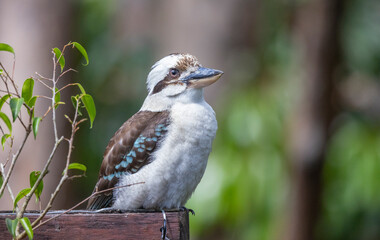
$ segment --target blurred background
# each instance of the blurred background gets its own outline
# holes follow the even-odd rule
[[[186,206],[195,210],[196,216],[190,216],[191,239],[256,239],[260,240],[283,239],[291,240],[304,239],[358,239],[367,240],[380,239],[380,2],[376,0],[236,0],[154,1],[150,0],[106,1],[97,0],[55,1],[41,0],[29,1],[0,0],[0,41],[12,45],[16,52],[16,68],[15,77],[19,85],[36,71],[46,76],[52,76],[51,48],[60,47],[70,41],[78,41],[88,50],[90,65],[83,68],[79,54],[68,54],[69,64],[80,72],[70,73],[66,78],[80,82],[94,98],[98,111],[92,130],[86,122],[77,134],[74,161],[88,166],[87,177],[74,180],[66,185],[54,205],[55,209],[69,208],[92,192],[106,145],[120,125],[139,109],[146,95],[145,79],[154,62],[172,52],[187,52],[196,56],[204,66],[222,70],[226,73],[219,81],[205,90],[205,98],[216,111],[219,127],[204,177]],[[29,172],[41,169],[52,147],[52,126],[46,121],[41,124],[37,142],[30,138],[10,183],[15,193],[28,186]],[[45,203],[61,174],[67,149],[67,144],[61,148],[46,181],[42,198]],[[63,115],[72,108],[68,105],[61,108],[60,133],[68,136],[69,129]],[[12,204],[6,192],[0,201],[0,210],[11,209]],[[0,53],[0,60],[9,67],[12,61],[8,54]],[[3,151],[1,161],[6,158]],[[35,90],[43,93],[43,88]]]

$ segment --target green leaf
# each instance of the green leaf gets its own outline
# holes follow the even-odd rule
[[[86,93],[82,85],[78,83],[73,83],[78,86],[82,94],[86,94]]]
[[[85,172],[86,172],[87,168],[85,165],[78,163],[71,163],[68,167],[68,169],[76,169],[81,170]]]
[[[86,109],[90,119],[90,128],[92,128],[94,119],[95,119],[96,115],[96,111],[95,104],[91,95],[87,94],[84,94],[81,99]]]
[[[78,50],[83,56],[86,60],[86,64],[82,64],[85,66],[87,66],[89,63],[89,59],[86,51],[81,44],[80,44],[76,42],[72,42],[73,47],[76,47]]]
[[[16,207],[18,202],[28,194],[31,190],[31,188],[27,188],[22,190],[21,190],[16,197],[14,202],[14,206],[13,211]]]
[[[3,96],[0,100],[0,111],[3,105],[6,101],[11,95],[9,94],[7,94]]]
[[[8,134],[4,134],[1,139],[1,144],[3,148],[4,151],[4,147],[6,140],[12,135]],[[0,186],[1,188],[1,183]]]
[[[19,220],[24,229],[27,234],[29,239],[33,239],[33,228],[32,228],[30,220],[26,217],[24,217]]]
[[[0,51],[9,51],[7,52],[13,53],[14,56],[15,54],[14,49],[9,45],[4,43],[0,43]]]
[[[27,103],[28,106],[30,107],[34,107],[35,104],[37,99],[37,96],[33,96]]]
[[[12,125],[10,120],[6,114],[2,112],[0,112],[0,117],[4,122],[8,128],[10,132],[11,134],[12,132]]]
[[[32,188],[40,175],[41,174],[40,171],[34,171],[30,173],[30,187]],[[35,191],[36,199],[39,200],[42,193],[42,192],[44,185],[42,179]]]
[[[24,103],[24,99],[22,98],[12,98],[10,101],[10,106],[12,114],[13,119],[13,123],[16,120],[18,115],[19,115],[21,108],[22,104]]]
[[[4,74],[3,73],[3,69],[0,69],[0,75]]]
[[[12,220],[8,218],[5,219],[7,228],[10,233],[14,238],[15,236],[16,229],[18,221],[18,219],[17,218],[13,220]]]
[[[29,78],[25,80],[22,88],[22,93],[21,95],[25,102],[28,103],[30,99],[31,99],[33,95],[34,81],[32,78]]]
[[[42,118],[40,117],[34,117],[33,120],[32,127],[35,140],[38,132],[40,122]]]
[[[62,72],[64,67],[65,67],[65,59],[61,52],[58,48],[54,48],[53,51],[55,54],[55,55],[59,62],[61,68],[61,72]]]

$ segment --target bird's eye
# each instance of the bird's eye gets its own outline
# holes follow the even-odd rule
[[[174,68],[172,69],[170,69],[169,74],[170,72],[170,76],[174,78],[179,76],[179,70],[178,70]]]

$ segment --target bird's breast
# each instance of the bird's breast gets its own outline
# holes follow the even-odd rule
[[[136,173],[131,175],[125,176],[121,179],[121,185],[131,184],[137,182],[144,182],[144,184],[132,187],[128,189],[118,191],[114,207],[123,209],[144,207],[142,208],[176,208],[184,205],[191,195],[200,181],[204,173],[214,137],[217,129],[217,124],[214,111],[205,101],[203,104],[175,104],[172,108],[169,115],[170,119],[166,134],[163,139],[159,142],[151,156],[151,163],[144,167]]]
[[[163,196],[161,205],[167,207],[177,207],[184,205],[193,192],[203,176],[207,163],[208,157],[211,151],[212,143],[216,133],[217,125],[215,114],[211,107],[206,102],[205,105],[197,104],[178,104],[174,105],[170,114],[170,126],[169,124],[167,135],[159,148],[154,155],[155,161],[151,164],[155,164],[157,170],[154,179],[160,183],[158,188],[165,191],[165,196]]]

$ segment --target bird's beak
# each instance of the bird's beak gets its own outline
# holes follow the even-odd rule
[[[202,88],[210,85],[214,83],[220,78],[223,73],[222,71],[208,68],[199,67],[197,70],[191,73],[181,80],[188,83],[190,87],[197,88]]]

